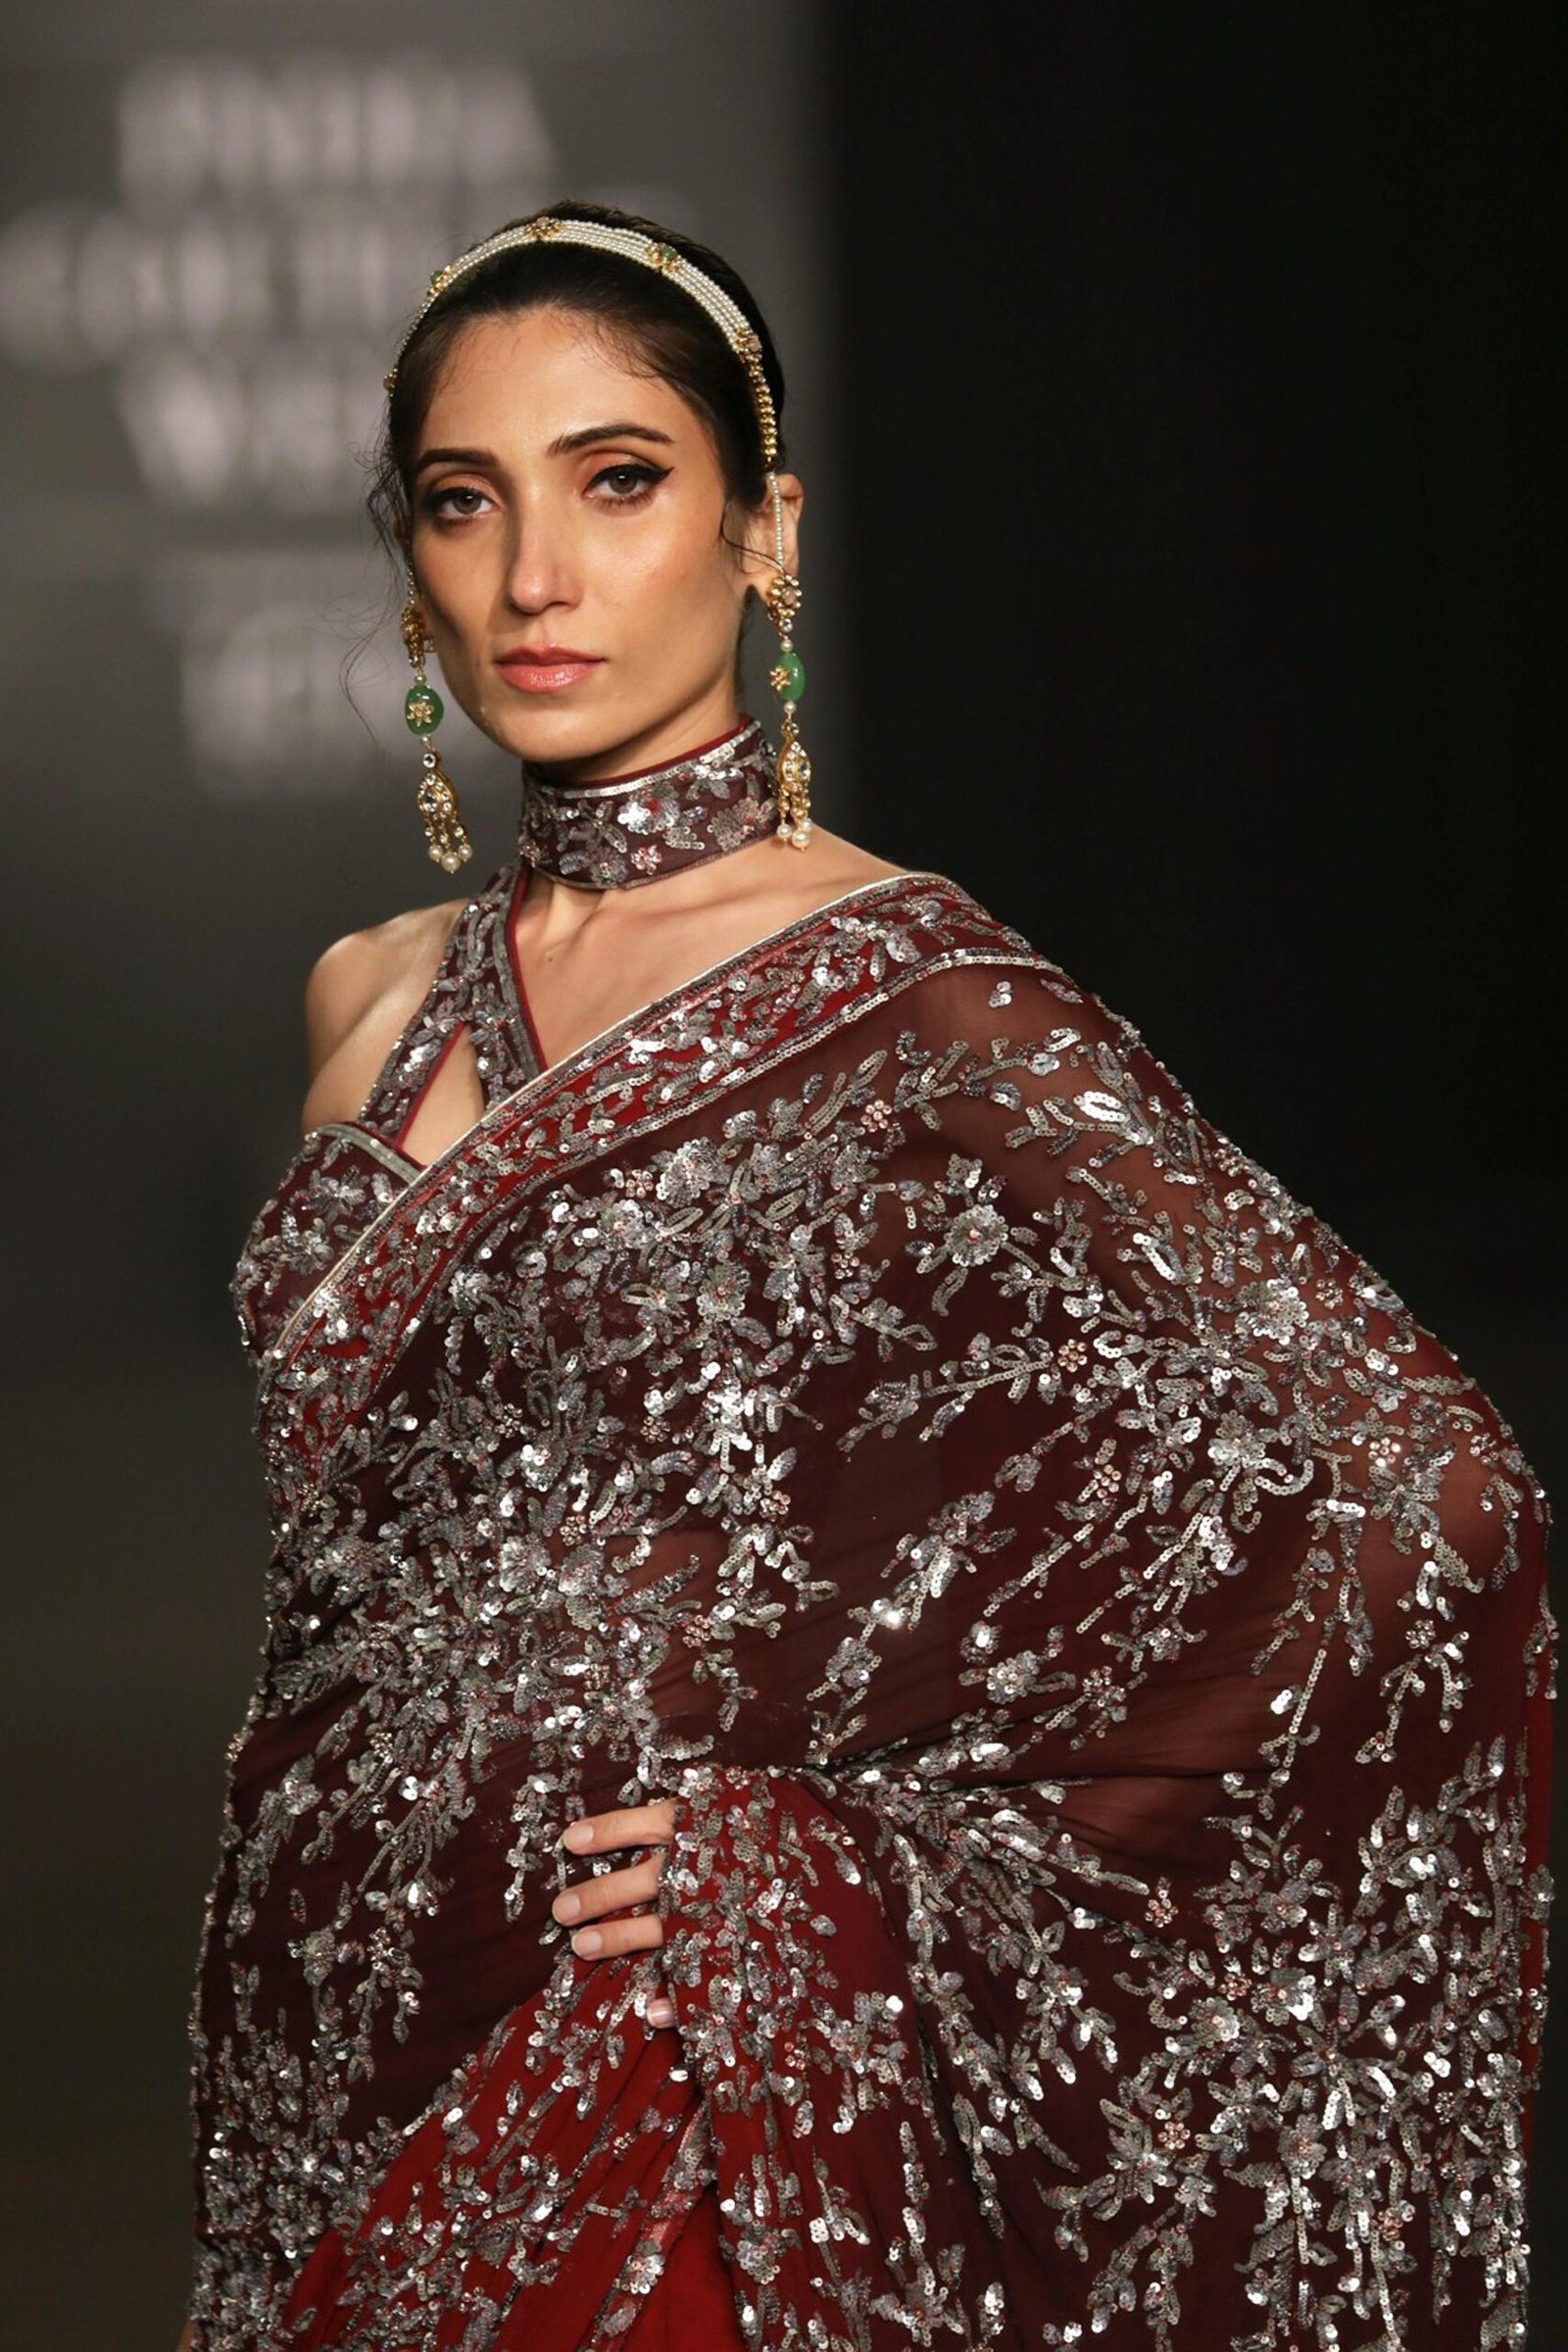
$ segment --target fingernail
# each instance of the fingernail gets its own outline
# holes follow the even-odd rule
[[[655,1998],[647,2004],[646,2016],[651,2024],[659,2028],[672,2027],[677,2019],[673,2002],[666,1998]]]
[[[560,1921],[568,1921],[578,1916],[581,1910],[581,1898],[575,1893],[567,1892],[557,1898],[552,1907],[555,1915]]]
[[[567,1825],[558,1839],[558,1844],[575,1851],[587,1850],[593,1844],[594,1831],[586,1821],[578,1821]]]
[[[572,1939],[574,1950],[580,1954],[591,1955],[599,1951],[603,1942],[602,1933],[598,1929],[588,1928],[577,1933]]]

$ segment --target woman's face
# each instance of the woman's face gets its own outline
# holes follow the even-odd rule
[[[422,423],[410,489],[413,567],[444,678],[464,710],[502,748],[581,781],[653,764],[723,734],[735,724],[734,659],[746,591],[772,573],[771,511],[726,518],[723,484],[710,429],[671,385],[631,368],[594,323],[561,309],[474,319],[456,337]],[[787,565],[793,569],[800,484],[784,474]],[[720,530],[756,551],[739,556]]]

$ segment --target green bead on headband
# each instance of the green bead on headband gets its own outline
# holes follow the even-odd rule
[[[431,279],[422,304],[406,331],[383,384],[391,396],[405,352],[427,315],[456,280],[503,251],[546,242],[574,244],[612,253],[649,268],[679,286],[701,305],[718,327],[746,370],[756,411],[764,467],[770,473],[777,460],[778,436],[772,398],[765,374],[760,340],[743,310],[710,278],[670,244],[638,231],[599,222],[543,215],[492,236],[445,265]]]

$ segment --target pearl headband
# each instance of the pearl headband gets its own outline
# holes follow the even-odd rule
[[[425,318],[456,279],[504,251],[547,242],[574,244],[612,253],[644,266],[668,278],[698,302],[715,323],[746,369],[756,411],[764,466],[770,477],[779,452],[776,419],[764,369],[760,340],[746,315],[716,283],[667,242],[612,224],[542,215],[490,237],[444,266],[432,276],[422,303],[402,339],[383,385],[391,396],[405,352]]]

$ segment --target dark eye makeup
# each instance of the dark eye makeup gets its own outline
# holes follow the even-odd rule
[[[646,461],[620,463],[602,469],[592,477],[591,488],[603,483],[616,484],[610,503],[638,504],[666,477],[670,469],[654,465]]]
[[[587,488],[600,494],[595,503],[625,507],[640,506],[669,474],[670,469],[642,460],[621,462],[600,468],[591,478]],[[422,509],[431,517],[464,520],[477,512],[476,505],[455,506],[452,501],[482,501],[488,495],[474,484],[457,484],[427,488],[420,501]]]

